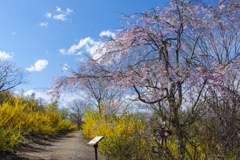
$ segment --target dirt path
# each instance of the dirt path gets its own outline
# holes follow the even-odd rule
[[[24,160],[94,160],[95,158],[95,154],[93,146],[88,146],[87,143],[88,143],[86,139],[85,139],[80,131],[74,131],[61,138],[60,139],[50,143],[42,145],[37,145],[33,148],[29,150],[23,152],[19,152],[18,154],[18,158]],[[100,160],[101,158],[98,154],[98,159]]]

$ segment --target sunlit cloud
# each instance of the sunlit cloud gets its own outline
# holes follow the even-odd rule
[[[51,18],[52,14],[48,12],[45,14],[46,17]]]
[[[48,22],[44,22],[39,24],[41,25],[40,26],[48,27],[46,26],[48,26]]]
[[[76,53],[76,51],[78,55],[82,53],[80,51],[80,53],[78,52],[82,49],[86,49],[85,50],[92,55],[94,54],[96,50],[102,43],[103,42],[97,41],[96,41],[93,39],[89,37],[84,38],[86,39],[81,39],[78,44],[75,44],[71,46],[67,52],[67,54],[71,54],[69,55]]]
[[[15,91],[14,94],[17,95],[21,96],[21,95],[31,98],[31,97],[34,93],[35,96],[34,97],[35,100],[39,100],[41,99],[43,104],[46,105],[52,102],[53,102],[52,96],[47,94],[47,92],[39,92],[32,89],[22,93],[18,91]],[[69,107],[68,104],[70,102],[77,99],[84,99],[80,96],[79,95],[80,93],[84,95],[84,93],[82,92],[73,94],[69,93],[61,94],[60,97],[59,102],[58,100],[59,105],[65,107]]]
[[[67,13],[72,13],[74,11],[68,8],[66,10]]]
[[[61,11],[61,8],[56,6],[56,11],[59,12]]]
[[[65,72],[68,71],[69,67],[69,65],[68,67],[66,62],[63,66],[62,72],[63,71]]]
[[[102,31],[99,35],[100,36],[104,36],[109,37],[116,38],[116,37],[115,33],[112,32],[108,30],[104,31],[106,30]]]
[[[66,52],[66,50],[62,48],[63,49],[59,49],[59,51],[61,54],[65,54]]]
[[[9,53],[2,51],[0,51],[0,60],[5,60],[13,58],[14,54],[13,53]]]
[[[54,19],[58,19],[63,21],[67,20],[67,19],[65,14],[60,14],[58,15],[54,15],[53,17]]]
[[[104,42],[100,41],[96,41],[92,38],[90,37],[85,37],[87,38],[82,39],[81,38],[77,44],[73,44],[68,50],[65,54],[70,55],[80,55],[84,52],[86,52],[93,56],[93,59],[97,59],[102,55],[96,54],[97,49],[103,45],[104,45]],[[116,34],[108,30],[104,30],[98,35],[100,36],[104,36],[109,37],[116,38]]]
[[[40,59],[42,60],[37,60],[34,65],[34,66],[29,67],[31,68],[26,68],[26,70],[31,71],[40,71],[45,68],[46,68],[47,64],[48,66],[48,61],[44,59]]]
[[[84,58],[76,58],[77,61],[83,62],[84,60]]]
[[[48,95],[44,92],[38,92],[33,90],[29,90],[23,93],[25,94],[23,95],[27,96],[31,96],[33,92],[34,94],[35,92],[35,99],[37,99],[41,98],[48,102],[52,101],[51,100],[51,96]]]
[[[54,19],[65,21],[68,20],[67,15],[71,15],[69,14],[74,13],[72,12],[74,11],[69,8],[66,9],[66,11],[63,11],[60,7],[56,7],[56,12],[61,12],[53,16]]]

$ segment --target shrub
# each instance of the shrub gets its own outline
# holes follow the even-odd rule
[[[12,149],[15,145],[23,139],[23,136],[31,134],[54,135],[58,132],[75,129],[77,127],[72,125],[70,121],[62,120],[59,112],[52,109],[44,109],[36,111],[31,107],[31,101],[26,101],[22,100],[18,97],[11,96],[11,102],[3,102],[0,106],[0,151],[4,151]]]
[[[99,148],[102,155],[107,159],[148,159],[154,156],[150,151],[152,147],[148,143],[139,133],[144,130],[144,126],[145,127],[141,121],[136,119],[134,114],[130,116],[128,112],[124,116],[120,114],[119,115],[113,114],[102,114],[102,116],[99,112],[95,112],[92,110],[86,111],[85,116],[85,123],[82,128],[83,128],[82,132],[88,139],[92,139],[96,136],[104,136],[104,138],[99,144]]]

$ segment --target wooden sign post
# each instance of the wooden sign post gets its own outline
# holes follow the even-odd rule
[[[102,136],[97,136],[89,142],[88,145],[93,145],[93,146],[95,149],[95,160],[97,160],[97,152],[98,142],[102,140],[104,137]]]

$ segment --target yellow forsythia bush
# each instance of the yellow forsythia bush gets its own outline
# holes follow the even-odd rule
[[[91,139],[97,136],[104,136],[104,138],[99,144],[99,148],[102,155],[107,159],[140,159],[138,158],[150,159],[151,155],[151,145],[148,145],[145,140],[141,137],[139,133],[144,130],[144,126],[141,120],[136,120],[135,115],[131,115],[127,112],[124,116],[120,114],[118,115],[114,114],[108,115],[110,114],[101,114],[92,110],[87,110],[85,113],[85,123],[82,127],[83,129],[82,131],[86,138]]]
[[[72,126],[71,121],[61,120],[61,114],[57,111],[52,110],[54,109],[47,109],[43,108],[42,110],[36,111],[32,109],[30,101],[26,102],[26,100],[22,100],[18,97],[11,96],[11,102],[5,102],[0,105],[0,151],[4,151],[12,149],[23,137],[25,135],[32,134],[53,135],[57,133],[57,132],[74,129],[76,128],[76,126]]]

